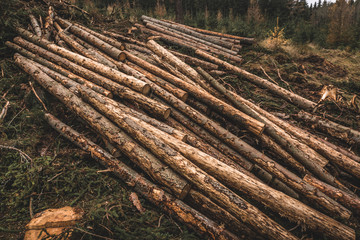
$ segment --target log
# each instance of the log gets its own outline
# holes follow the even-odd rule
[[[63,136],[91,155],[96,160],[105,167],[110,170],[119,178],[132,188],[139,194],[156,206],[161,207],[162,211],[167,213],[189,226],[201,235],[206,235],[213,239],[238,239],[236,237],[194,209],[185,204],[171,195],[165,192],[158,186],[149,181],[145,178],[101,148],[83,135],[77,132],[57,119],[49,113],[45,114],[45,118],[51,126]],[[192,191],[192,195],[197,196],[199,195],[198,199],[202,199],[201,194],[193,190]],[[244,234],[253,234],[245,229]]]
[[[352,193],[346,192],[336,188],[323,182],[322,182],[310,175],[305,175],[304,180],[304,181],[317,188],[328,196],[332,198],[340,203],[346,207],[353,210],[357,215],[360,215],[360,198],[354,194]]]
[[[113,121],[117,123],[120,127],[124,129],[150,150],[154,154],[169,165],[173,169],[183,176],[205,194],[218,203],[222,207],[226,208],[230,213],[234,214],[237,218],[242,220],[251,227],[273,239],[298,239],[288,232],[282,227],[262,213],[257,209],[238,196],[228,189],[214,178],[195,165],[161,140],[154,136],[152,131],[156,129],[147,124],[148,128],[144,128],[145,123],[125,114],[111,106],[106,106],[95,98],[99,94],[91,95],[92,90],[78,89],[84,98]],[[163,133],[161,135],[167,135]]]
[[[189,29],[187,29],[177,25],[171,24],[164,22],[163,21],[148,17],[143,15],[140,19],[145,20],[162,25],[163,26],[169,27],[192,36],[205,40],[218,45],[231,49],[233,45],[233,44],[226,42],[222,41],[218,41],[212,38],[202,34]]]
[[[80,55],[58,46],[46,40],[40,38],[21,28],[17,28],[17,30],[20,34],[22,36],[30,41],[34,42],[42,47],[62,56],[78,64],[91,70],[101,74],[107,77],[136,91],[140,92],[144,94],[148,94],[150,90],[149,85],[133,77],[127,75],[121,72],[104,65],[86,57]]]
[[[124,47],[121,43],[120,46],[114,43],[120,43],[115,40],[111,41],[111,38],[108,38],[89,29],[84,29],[84,27],[77,24],[73,24],[69,22],[58,17],[55,17],[55,20],[61,24],[59,25],[61,25],[66,28],[70,26],[69,31],[87,41],[93,45],[100,49],[115,59],[120,61],[124,61],[126,57],[122,50],[124,50]],[[109,41],[113,44],[109,44],[107,40],[106,42],[104,39],[110,40]],[[101,37],[99,36],[103,36],[103,38]]]
[[[34,15],[30,14],[29,16],[32,27],[35,33],[38,37],[41,37],[42,36],[42,32],[38,22]]]
[[[217,70],[218,68],[219,67],[215,64],[205,61],[201,60],[197,58],[186,55],[173,50],[167,50],[169,51],[173,54],[179,58],[184,62],[190,65],[203,67],[201,68],[205,69],[210,70]]]
[[[192,85],[180,80],[179,82],[175,77],[171,81],[173,84],[181,88],[186,91],[194,97],[198,99],[214,109],[215,110],[240,123],[246,128],[254,133],[254,134],[259,135],[261,134],[264,128],[264,124],[250,117],[226,103],[216,98],[205,91],[195,88]],[[165,59],[172,62],[176,67],[181,68],[183,72],[187,71],[191,74],[192,78],[201,79],[200,75],[193,69],[179,60],[165,49],[153,41],[149,40],[147,44],[152,50]],[[140,66],[150,71],[161,73],[163,72],[163,70],[159,71],[158,68],[147,69],[148,65],[143,64],[143,66]]]
[[[102,87],[91,82],[87,80],[86,79],[74,74],[71,72],[43,58],[30,52],[23,48],[18,45],[8,41],[5,44],[5,45],[15,50],[24,56],[45,66],[65,76],[78,83],[86,86],[99,93],[111,98],[113,97],[113,94],[109,91]]]
[[[128,42],[133,44],[139,46],[145,47],[145,43],[142,42],[132,38],[124,36],[124,35],[116,33],[110,31],[102,30],[102,33],[111,37],[114,38],[120,39],[122,41]],[[127,44],[126,44],[125,48],[129,45]],[[124,50],[123,48],[122,50]]]
[[[73,63],[70,61],[48,51],[42,48],[23,39],[17,37],[13,40],[21,46],[28,49],[33,52],[37,53],[51,61],[53,61],[65,68],[67,68],[76,73],[87,79],[88,79],[110,91],[114,94],[120,97],[137,103],[145,109],[155,115],[161,118],[166,119],[170,115],[171,109],[163,105],[162,105],[147,97],[115,82],[78,65]]]
[[[226,48],[221,46],[202,39],[181,32],[171,28],[154,23],[150,21],[144,20],[145,24],[146,27],[165,34],[172,36],[182,36],[183,38],[184,39],[188,41],[191,40],[195,41],[195,43],[201,43],[218,50],[218,51],[222,51],[228,53],[228,54],[237,55],[236,51],[231,50],[231,48]]]
[[[57,98],[63,103],[72,111],[88,123],[94,130],[102,135],[119,149],[131,160],[154,179],[169,188],[180,199],[184,198],[190,189],[190,185],[183,179],[176,174],[162,163],[152,154],[140,146],[131,138],[117,127],[111,122],[96,111],[89,105],[84,102],[70,91],[52,79],[38,68],[31,64],[23,56],[17,56],[15,59],[15,63],[31,76],[43,87],[50,93]]]
[[[312,127],[328,134],[336,138],[343,140],[349,144],[351,144],[349,145],[355,144],[360,146],[360,132],[351,128],[342,125],[334,122],[327,119],[322,118],[318,116],[315,116],[303,111],[302,111],[297,114],[293,115],[296,119],[304,121]]]
[[[304,98],[285,89],[267,80],[257,76],[238,67],[212,56],[205,52],[200,50],[196,50],[195,53],[200,56],[218,65],[223,67],[230,72],[238,74],[243,77],[255,84],[259,86],[267,89],[273,93],[281,97],[291,103],[301,108],[306,109],[313,109],[316,105],[316,103]]]
[[[147,78],[159,86],[163,88],[178,98],[184,102],[186,102],[188,98],[188,93],[178,88],[164,80],[154,75],[138,66],[130,62],[125,63],[130,67],[142,74]]]

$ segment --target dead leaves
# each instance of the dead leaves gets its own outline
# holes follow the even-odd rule
[[[343,106],[348,107],[351,109],[355,110],[355,112],[360,113],[360,101],[359,97],[355,94],[353,96],[351,100],[347,101],[347,100],[343,95],[344,92],[332,85],[328,85],[323,87],[321,91],[319,93],[321,96],[320,100],[318,101],[318,105],[319,104],[326,100],[329,100],[335,103],[338,107]]]

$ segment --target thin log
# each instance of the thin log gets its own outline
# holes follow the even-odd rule
[[[360,132],[351,128],[342,125],[334,122],[327,119],[322,118],[318,116],[312,115],[306,112],[302,111],[295,115],[294,116],[296,119],[301,120],[311,125],[312,128],[315,128],[332,136],[339,139],[343,140],[349,144],[353,144],[355,143],[360,146]]]
[[[112,32],[110,31],[102,30],[102,32],[106,35],[111,36],[109,37],[120,39],[122,41],[128,42],[139,46],[145,47],[145,43],[129,37],[127,37],[121,34]],[[126,45],[125,48],[127,45],[126,43]]]
[[[95,110],[89,105],[84,102],[70,91],[52,79],[38,68],[31,64],[23,56],[17,56],[15,59],[15,63],[31,76],[43,87],[62,102],[71,110],[83,119],[96,131],[102,135],[123,152],[128,158],[134,162],[154,179],[172,190],[175,195],[181,199],[185,197],[190,188],[189,184],[162,163],[153,155],[143,148],[139,146],[136,142],[107,119]]]
[[[242,124],[246,128],[254,133],[258,135],[262,133],[265,125],[243,113],[230,105],[220,100],[206,92],[191,85],[183,81],[177,81],[177,79],[172,79],[171,82],[175,85],[181,88],[186,91],[193,96],[203,102],[217,111],[238,122]],[[190,75],[194,78],[201,79],[200,75],[193,69],[187,65],[182,62],[177,58],[162,47],[153,41],[148,41],[147,45],[155,52],[159,55],[163,57],[167,60],[172,62],[176,66],[182,69],[183,72],[188,71]],[[152,71],[162,72],[157,69],[153,69]],[[145,67],[146,66],[140,66]]]
[[[42,36],[42,32],[38,22],[34,15],[30,14],[29,16],[31,24],[35,33],[38,37],[41,37]]]
[[[140,92],[144,94],[148,94],[150,90],[149,85],[145,83],[140,80],[104,65],[93,60],[65,49],[54,44],[46,40],[40,38],[21,28],[17,28],[17,30],[20,34],[20,35],[44,48],[49,50],[66,58],[80,65],[92,70],[105,76],[136,91]]]
[[[205,115],[207,115],[211,113],[211,109],[206,105],[202,103],[191,97],[190,97],[187,102],[187,104],[188,104],[192,107]]]
[[[268,89],[273,93],[281,97],[291,103],[301,108],[306,109],[313,109],[316,105],[316,103],[304,98],[285,89],[267,80],[257,76],[238,67],[212,56],[205,52],[200,50],[196,50],[195,53],[200,56],[218,65],[223,67],[227,70],[240,75],[255,84],[261,87]]]
[[[167,23],[163,21],[148,17],[143,15],[141,18],[142,20],[146,20],[174,29],[195,37],[202,39],[221,46],[231,49],[233,46],[233,44],[223,41],[216,41],[216,40],[212,38],[202,34],[189,29],[184,28],[180,26]]]
[[[24,56],[45,66],[65,76],[78,83],[86,86],[99,93],[111,98],[113,97],[113,94],[109,91],[102,87],[91,82],[86,79],[74,74],[64,68],[63,68],[58,65],[51,62],[37,55],[36,55],[29,51],[23,48],[18,45],[8,41],[5,44],[5,45],[15,50]]]
[[[154,128],[139,120],[124,114],[120,111],[116,111],[112,106],[106,106],[95,98],[99,94],[91,95],[91,90],[79,89],[83,97],[98,109],[102,111],[106,115],[133,136],[140,142],[154,153],[158,157],[171,166],[175,170],[198,188],[223,207],[226,207],[229,211],[254,229],[256,229],[271,238],[282,239],[282,238],[297,239],[293,235],[288,232],[279,225],[241,198],[232,192],[214,178],[205,172],[166,144],[161,140],[154,136]],[[147,125],[148,129],[143,127]],[[161,135],[167,135],[163,133]]]
[[[109,44],[106,40],[105,42],[104,39],[111,39],[104,36],[88,29],[84,29],[84,27],[77,24],[73,24],[69,22],[58,17],[55,17],[55,20],[60,23],[60,25],[64,26],[66,28],[70,26],[69,31],[78,36],[82,38],[103,51],[115,59],[120,61],[124,61],[126,57],[126,56],[123,52],[124,48],[122,44],[115,46],[114,47],[115,42],[120,43],[113,39],[112,40],[114,41],[111,41],[113,44]],[[103,36],[104,38],[102,38],[98,36]]]
[[[202,67],[203,69],[212,70],[216,70],[218,69],[218,65],[193,57],[189,56],[190,55],[183,54],[173,50],[167,50],[169,51],[176,56],[189,65],[198,66]]]
[[[142,53],[149,55],[153,54],[152,53],[149,49],[146,48],[146,46],[144,47],[134,44],[126,44],[126,50],[135,50]]]
[[[194,209],[185,204],[171,195],[165,192],[158,186],[154,184],[108,153],[83,135],[77,132],[54,117],[50,114],[45,114],[45,118],[51,126],[63,136],[85,151],[90,153],[92,157],[105,167],[109,169],[118,177],[126,183],[130,187],[134,189],[138,193],[156,206],[161,207],[163,211],[175,217],[189,226],[201,235],[206,235],[213,239],[237,239],[237,238]],[[202,199],[202,195],[192,189],[192,195],[198,197],[197,199]],[[244,235],[253,234],[245,229],[244,229]]]

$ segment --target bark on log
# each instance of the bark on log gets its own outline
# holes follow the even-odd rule
[[[317,104],[302,97],[272,83],[268,81],[244,70],[219,59],[210,55],[205,52],[200,50],[196,50],[195,53],[204,58],[218,65],[223,67],[227,70],[240,75],[245,78],[257,85],[269,89],[273,93],[279,96],[293,104],[301,108],[306,109],[313,109]]]
[[[35,33],[38,37],[41,37],[42,36],[42,32],[38,22],[34,15],[30,14],[29,16],[31,24]]]
[[[92,70],[105,76],[136,91],[146,94],[149,93],[150,89],[149,85],[133,77],[127,75],[123,73],[90,59],[80,55],[58,46],[46,40],[40,38],[21,28],[17,28],[17,30],[20,34],[20,35],[44,48],[45,48],[70,60],[75,62],[80,65]]]
[[[118,177],[139,194],[155,205],[161,207],[163,211],[175,217],[189,226],[200,234],[209,236],[212,239],[238,239],[234,235],[225,230],[220,226],[209,219],[199,212],[185,204],[180,200],[176,199],[172,196],[164,191],[158,186],[154,184],[111,155],[94,143],[82,135],[60,121],[50,114],[45,114],[45,118],[51,126],[63,136],[85,151],[90,153],[92,157],[105,167],[109,169]],[[199,202],[203,199],[201,194],[193,190],[191,196],[196,196]],[[253,233],[244,228],[244,233],[248,236]],[[239,227],[242,226],[238,224]]]
[[[89,29],[77,24],[73,24],[69,22],[58,17],[55,17],[55,20],[61,24],[59,25],[61,25],[66,28],[70,26],[69,31],[87,41],[98,48],[105,52],[110,56],[117,60],[121,61],[125,61],[126,56],[123,52],[124,48],[123,44],[120,43],[113,39],[109,38]]]
[[[168,164],[176,171],[184,177],[221,206],[227,209],[239,219],[241,219],[247,224],[258,231],[263,233],[271,238],[282,239],[297,239],[282,227],[262,213],[254,207],[228,189],[214,178],[199,168],[172,148],[171,148],[152,134],[155,128],[137,119],[121,113],[110,106],[105,106],[92,95],[90,98],[91,90],[80,89],[82,96],[111,119],[124,129],[150,150],[158,157]],[[149,128],[143,128],[146,124]],[[161,135],[167,135],[163,133]]]
[[[145,47],[146,46],[145,43],[129,37],[127,37],[121,34],[115,33],[110,31],[102,30],[102,32],[106,35],[111,36],[109,37],[120,39],[122,41],[128,42],[136,45],[139,46]],[[128,44],[126,44],[125,49],[127,45]]]
[[[236,51],[230,50],[233,48],[226,48],[208,41],[186,34],[176,30],[159,24],[153,23],[150,21],[144,20],[145,24],[146,27],[165,34],[172,36],[181,36],[184,38],[183,39],[196,41],[195,42],[204,44],[208,46],[233,55],[237,55]]]
[[[187,34],[213,43],[230,49],[232,48],[233,44],[226,42],[222,41],[218,41],[212,38],[202,34],[189,29],[187,29],[177,25],[167,23],[163,21],[148,17],[143,15],[141,18],[143,20],[148,20],[148,21],[156,23],[182,32]]]
[[[323,182],[322,182],[310,175],[306,175],[304,178],[304,181],[317,188],[328,196],[332,198],[340,203],[346,207],[353,210],[357,215],[360,215],[360,198],[354,194],[353,193],[349,193],[336,188]]]
[[[197,58],[186,55],[173,50],[167,50],[169,51],[173,54],[179,58],[184,62],[190,65],[203,67],[203,69],[212,70],[216,70],[218,69],[218,65],[205,61],[201,60]]]
[[[126,48],[124,49],[129,50],[135,50],[142,53],[147,55],[151,55],[152,53],[148,48],[147,50],[146,45],[145,47],[139,46],[135,44],[126,44]]]
[[[37,53],[51,61],[55,62],[65,68],[67,68],[76,73],[87,79],[88,79],[110,91],[114,94],[120,97],[137,103],[143,108],[157,116],[161,118],[166,119],[170,115],[171,109],[163,105],[162,105],[147,97],[115,82],[78,65],[73,63],[70,61],[48,51],[38,46],[20,38],[15,38],[14,41],[21,46],[28,49],[33,52]]]
[[[18,52],[22,55],[47,67],[65,76],[78,83],[86,86],[99,93],[111,98],[113,97],[113,94],[109,91],[102,87],[91,82],[87,80],[86,79],[74,74],[71,72],[63,68],[58,65],[51,62],[37,55],[36,55],[29,51],[23,48],[18,45],[11,42],[5,42],[6,46],[12,48]]]
[[[181,199],[185,197],[191,187],[187,182],[167,167],[152,154],[140,146],[131,138],[98,112],[94,110],[91,106],[85,103],[79,98],[59,83],[52,79],[38,68],[31,64],[23,57],[20,56],[15,58],[15,63],[36,80],[44,88],[63,103],[71,110],[83,119],[96,131],[105,137],[125,154],[131,160],[157,181],[172,190],[175,195]]]
[[[206,92],[200,89],[195,88],[191,85],[183,81],[172,78],[174,79],[169,80],[175,85],[181,88],[186,91],[193,96],[203,102],[217,111],[238,122],[244,125],[244,127],[251,131],[257,135],[261,134],[263,130],[265,125],[241,112],[230,105],[220,100]],[[155,52],[159,55],[170,61],[176,66],[182,69],[182,71],[189,71],[192,77],[200,79],[200,75],[193,69],[179,60],[165,49],[153,41],[148,41],[147,45]],[[143,66],[140,66],[150,71],[157,72],[159,73],[164,71],[157,68],[148,69],[148,65],[143,64]]]
[[[343,140],[349,144],[351,144],[351,145],[355,143],[360,146],[360,132],[353,129],[331,121],[330,120],[321,118],[322,117],[312,115],[303,111],[293,116],[297,119],[305,122],[310,124],[312,128],[314,128],[318,129],[323,132],[327,133],[332,136],[339,139]]]

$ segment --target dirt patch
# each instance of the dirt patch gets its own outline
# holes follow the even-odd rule
[[[343,67],[334,64],[328,61],[324,58],[318,55],[311,55],[309,56],[301,59],[301,61],[305,63],[310,63],[308,64],[307,64],[309,68],[316,72],[320,72],[325,73],[332,77],[345,77],[348,73],[348,71]]]

